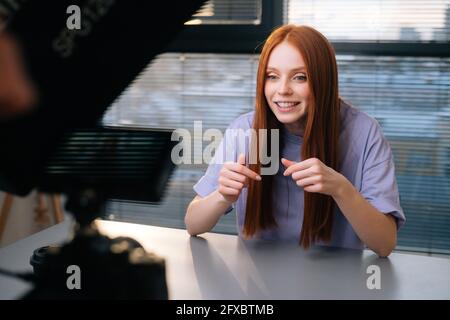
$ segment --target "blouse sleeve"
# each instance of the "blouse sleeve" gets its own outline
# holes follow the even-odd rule
[[[378,123],[375,120],[369,131],[364,156],[364,160],[362,174],[362,182],[360,192],[368,202],[381,212],[385,214],[390,214],[396,218],[397,230],[405,223],[406,219],[400,204],[400,198],[395,173],[395,168],[391,148],[387,140],[384,136]]]

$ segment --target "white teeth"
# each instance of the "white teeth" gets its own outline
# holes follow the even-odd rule
[[[287,108],[292,107],[298,104],[298,102],[276,102],[277,105],[282,108]]]

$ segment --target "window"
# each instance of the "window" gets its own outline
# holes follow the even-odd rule
[[[284,15],[284,21],[291,23],[305,24],[313,26],[325,34],[327,38],[335,42],[351,42],[410,41],[414,42],[425,41],[450,42],[450,4],[448,0],[429,0],[425,1],[411,0],[344,0],[337,3],[333,0],[289,0]]]
[[[268,36],[273,28],[282,23],[282,11],[283,1],[261,0],[209,0],[195,16],[186,24],[186,28],[169,47],[166,51],[173,52],[199,52],[222,53],[255,53],[263,40]]]
[[[435,56],[450,56],[450,49],[448,43],[450,39],[450,4],[448,0],[430,0],[425,2],[418,0],[344,0],[337,3],[332,0],[291,0],[286,2],[286,7],[283,15],[286,22],[310,25],[319,30],[332,41],[335,48],[338,52],[378,55]]]
[[[193,15],[192,19],[185,24],[190,25],[198,25],[202,24],[211,25],[261,25],[262,5],[262,0],[231,1],[227,0],[208,0],[205,4],[197,13]]]
[[[202,137],[194,136],[194,121],[202,121],[203,131],[214,127],[223,132],[232,120],[238,116],[253,109],[255,92],[258,55],[250,54],[210,54],[188,53],[167,53],[161,55],[151,63],[108,111],[104,116],[103,123],[109,125],[141,126],[159,128],[183,128],[189,130],[198,144]],[[111,213],[110,219],[122,220],[173,227],[184,227],[184,214],[188,204],[195,195],[192,187],[200,179],[208,165],[180,165],[171,180],[165,199],[161,204],[154,205],[114,201],[110,201],[106,212]],[[235,213],[230,213],[220,220],[214,231],[229,233],[236,233]]]
[[[399,233],[398,249],[431,252],[450,253],[450,16],[450,0],[368,0],[364,1],[348,0],[337,1],[325,0],[288,0],[271,2],[261,1],[261,26],[266,11],[274,11],[273,3],[278,3],[277,12],[272,12],[272,23],[278,15],[284,22],[310,24],[326,35],[336,47],[341,95],[352,104],[378,119],[393,149],[402,206],[408,221]],[[108,124],[180,128],[192,129],[194,120],[203,120],[203,127],[223,129],[238,115],[253,109],[258,55],[255,51],[255,43],[264,39],[261,33],[250,41],[243,40],[247,31],[257,26],[258,1],[248,1],[249,10],[236,15],[236,10],[219,6],[229,1],[208,3],[195,19],[202,20],[200,25],[189,25],[200,28],[185,37],[198,36],[195,41],[179,40],[179,50],[160,55],[123,94],[105,115],[104,122]],[[186,165],[178,168],[172,180],[164,203],[157,206],[120,202],[110,202],[109,212],[114,219],[184,228],[183,216],[187,205],[194,195],[192,187],[206,169],[206,165]],[[214,231],[236,233],[234,214],[227,214]],[[202,40],[216,37],[203,46]],[[240,21],[236,25],[224,21]]]
[[[449,101],[450,77],[450,58],[421,57],[349,56],[338,55],[341,95],[354,105],[376,118],[380,123],[393,151],[397,178],[402,204],[407,220],[405,226],[399,231],[398,248],[417,251],[429,251],[450,253],[450,181],[445,173],[449,168],[447,149],[450,143]]]

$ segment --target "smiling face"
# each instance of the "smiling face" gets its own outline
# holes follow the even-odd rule
[[[303,135],[304,126],[304,122],[311,98],[310,88],[307,80],[306,67],[301,54],[298,49],[286,41],[283,41],[273,49],[268,60],[264,90],[267,102],[270,108],[278,120],[292,133],[299,135]]]

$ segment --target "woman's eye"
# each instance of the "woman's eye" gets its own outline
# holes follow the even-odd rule
[[[294,81],[295,80],[305,81],[307,79],[306,76],[302,75],[297,75],[294,77]]]
[[[266,77],[267,79],[272,80],[277,79],[277,76],[272,74],[268,74]]]

